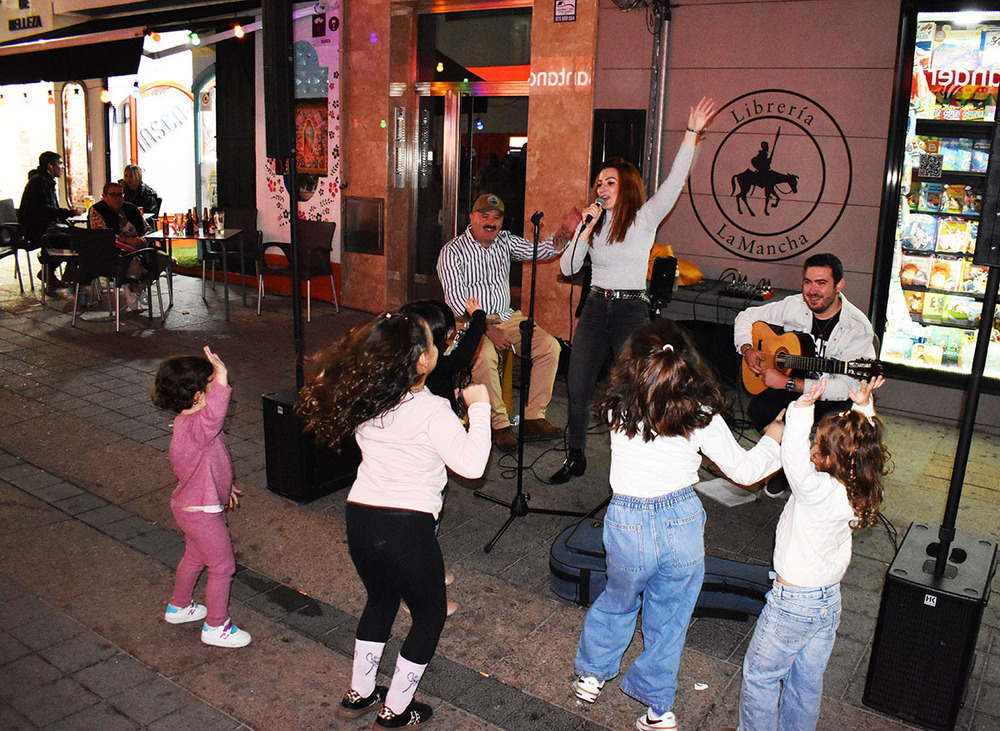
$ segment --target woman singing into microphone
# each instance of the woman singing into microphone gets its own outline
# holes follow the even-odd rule
[[[703,98],[690,111],[685,136],[668,177],[647,202],[640,173],[633,164],[620,158],[606,160],[594,184],[595,202],[584,211],[585,219],[574,239],[561,256],[561,273],[570,276],[580,270],[588,253],[592,263],[592,285],[575,334],[568,375],[569,419],[568,450],[564,464],[549,480],[555,485],[584,474],[586,468],[585,447],[590,410],[598,375],[610,351],[617,358],[630,334],[649,319],[646,277],[650,252],[660,223],[672,209],[680,195],[692,165],[696,145],[715,114],[715,100]]]

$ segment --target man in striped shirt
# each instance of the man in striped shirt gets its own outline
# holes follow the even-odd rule
[[[485,384],[489,392],[492,412],[493,443],[501,449],[510,450],[516,446],[516,439],[510,427],[510,420],[502,397],[498,365],[500,353],[508,349],[515,351],[521,346],[519,325],[526,319],[522,312],[512,310],[509,281],[512,261],[531,260],[533,251],[533,242],[502,229],[504,206],[500,198],[492,194],[484,194],[477,199],[473,207],[468,229],[442,247],[437,264],[437,272],[444,291],[445,301],[459,318],[465,317],[466,300],[474,296],[487,314],[486,332],[472,366],[473,382]],[[562,430],[545,420],[545,410],[551,398],[561,347],[556,339],[536,325],[532,340],[532,375],[522,428],[527,436],[550,438],[562,435]],[[574,208],[563,217],[560,229],[553,238],[538,242],[538,260],[557,257],[570,239],[582,216]]]

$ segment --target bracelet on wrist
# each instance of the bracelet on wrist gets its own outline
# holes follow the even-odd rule
[[[700,130],[689,127],[686,127],[687,131],[691,132],[699,136],[701,136],[704,134],[704,130]]]

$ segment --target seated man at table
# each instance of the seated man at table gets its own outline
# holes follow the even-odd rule
[[[789,404],[813,385],[820,373],[809,373],[807,378],[791,377],[771,366],[766,344],[754,343],[751,333],[753,324],[760,321],[788,332],[792,331],[808,335],[814,343],[815,356],[820,359],[834,359],[845,362],[874,357],[873,330],[868,318],[842,294],[845,282],[843,265],[837,255],[822,253],[808,257],[804,262],[802,277],[802,293],[746,309],[736,316],[734,328],[735,345],[750,371],[759,376],[766,388],[752,398],[746,412],[754,427],[761,433]],[[849,375],[827,373],[827,387],[815,406],[817,423],[825,414],[850,408],[848,389],[857,392],[861,382]],[[783,473],[779,472],[765,485],[764,494],[770,497],[778,497],[788,488]]]
[[[62,208],[59,204],[56,181],[64,172],[63,160],[57,152],[47,151],[40,154],[38,167],[29,172],[18,210],[18,220],[24,229],[25,236],[34,249],[40,247],[42,238],[49,226],[55,223],[65,223],[66,219],[79,213],[78,209]],[[60,284],[50,271],[50,282],[45,282],[46,286],[54,287]],[[65,279],[70,280],[71,276],[68,272]]]
[[[115,234],[116,246],[123,251],[132,252],[144,246],[144,240],[142,236],[149,231],[142,214],[135,205],[125,202],[123,186],[115,181],[104,184],[101,200],[94,204],[89,211],[89,226],[93,229],[111,229]],[[137,309],[137,295],[145,288],[141,282],[136,281],[122,289],[130,309]],[[127,273],[129,277],[139,280],[148,271],[148,267],[137,257],[131,260]]]

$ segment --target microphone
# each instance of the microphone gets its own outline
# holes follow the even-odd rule
[[[593,215],[587,214],[584,219],[583,224],[584,227],[588,226],[593,219]],[[603,198],[598,197],[594,203],[604,210],[605,202]]]

